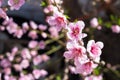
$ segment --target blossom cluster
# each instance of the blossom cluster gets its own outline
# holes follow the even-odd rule
[[[69,24],[66,29],[68,30],[67,34],[68,38],[67,47],[68,51],[65,51],[64,56],[65,58],[74,60],[75,68],[75,73],[79,73],[85,75],[91,74],[91,73],[93,70],[94,69],[98,66],[97,65],[96,63],[99,63],[100,59],[100,56],[102,52],[101,50],[103,47],[103,43],[99,41],[97,42],[96,42],[93,40],[88,41],[87,48],[84,47],[84,43],[82,39],[87,36],[85,33],[82,33],[83,28],[84,30],[85,25],[83,21],[79,21],[74,23],[69,23]]]
[[[91,19],[90,24],[92,28],[98,28],[96,29],[101,30],[102,29],[102,25],[101,27],[100,25],[97,18],[95,17]],[[120,26],[118,25],[114,25],[110,26],[113,33],[115,33],[119,34],[120,32]]]
[[[1,60],[0,62],[1,72],[0,74],[4,74],[4,77],[2,77],[6,80],[31,80],[40,79],[38,78],[43,77],[47,75],[49,73],[46,70],[42,69],[41,70],[38,66],[43,63],[47,61],[48,59],[49,61],[49,57],[47,55],[43,54],[42,55],[38,54],[38,51],[34,50],[29,50],[28,48],[24,48],[21,50],[17,48],[19,47],[15,47],[10,51],[12,52],[8,52],[4,55],[0,55],[0,60]],[[28,46],[32,43],[30,42]],[[13,74],[16,73],[18,74]]]
[[[40,65],[44,63],[50,59],[50,57],[45,54],[40,54],[38,51],[38,50],[45,49],[46,45],[46,44],[42,39],[39,41],[37,40],[39,36],[38,34],[40,34],[43,38],[47,38],[47,33],[46,35],[45,31],[47,28],[47,26],[42,24],[37,25],[34,21],[30,21],[29,23],[25,22],[21,24],[21,26],[14,22],[13,18],[9,18],[6,13],[6,9],[5,11],[2,7],[4,2],[4,0],[0,0],[0,18],[3,18],[4,20],[0,26],[0,31],[6,31],[10,34],[19,39],[25,34],[28,34],[28,37],[31,38],[29,42],[27,41],[28,46],[27,47],[23,47],[21,44],[22,48],[21,48],[16,45],[11,51],[12,52],[7,52],[4,54],[0,54],[0,79],[9,80],[34,80],[42,78],[40,77],[45,77],[48,73],[47,71],[41,68],[40,69]],[[8,4],[11,10],[19,10],[21,6],[25,3],[25,0],[8,0]]]
[[[23,7],[21,6],[25,4],[25,0],[8,0],[7,3],[11,11],[12,10],[19,10],[21,8],[19,7]],[[2,18],[8,20],[9,19],[6,13],[6,11],[9,9],[4,9],[4,7],[2,8],[4,1],[5,0],[0,0],[0,18]]]
[[[49,56],[48,56],[45,54],[40,55],[38,51],[38,50],[45,49],[46,45],[45,41],[42,40],[42,39],[39,41],[37,41],[39,35],[37,34],[40,34],[43,38],[47,38],[47,35],[45,31],[47,28],[47,26],[42,24],[37,25],[34,21],[30,21],[29,23],[26,22],[22,23],[22,25],[21,26],[14,22],[13,18],[8,18],[10,19],[5,19],[0,26],[0,31],[6,31],[10,34],[19,39],[25,34],[27,34],[30,39],[31,37],[31,39],[28,43],[28,47],[26,48],[20,49],[19,50],[17,46],[13,48],[11,52],[4,53],[6,54],[4,55],[0,55],[0,75],[6,80],[34,80],[42,78],[40,77],[44,77],[49,73],[46,70],[39,68],[40,64],[42,64],[48,60],[49,60]],[[17,71],[17,74],[15,75],[12,74],[16,73]],[[28,70],[31,69],[30,71]],[[4,73],[4,77],[3,75]]]
[[[6,31],[10,34],[19,39],[21,39],[26,34],[29,39],[29,41],[27,41],[27,47],[22,47],[22,48],[18,46],[13,47],[11,51],[4,54],[0,54],[0,78],[2,77],[3,79],[8,80],[37,80],[42,78],[40,77],[44,77],[49,73],[44,69],[40,66],[44,64],[44,63],[50,59],[50,58],[44,51],[42,53],[38,50],[44,50],[42,49],[46,50],[47,44],[51,43],[55,41],[61,44],[67,49],[64,53],[63,56],[66,58],[64,59],[70,61],[74,62],[71,64],[74,66],[67,66],[65,67],[69,68],[72,73],[77,74],[84,76],[84,80],[102,80],[102,74],[97,74],[99,75],[94,74],[94,69],[97,69],[100,63],[100,57],[102,53],[102,50],[104,46],[103,42],[100,41],[90,40],[86,43],[84,42],[84,38],[88,36],[87,35],[83,30],[85,29],[85,25],[84,21],[80,20],[77,20],[74,22],[69,21],[64,13],[64,11],[61,6],[61,5],[63,1],[61,0],[47,0],[48,4],[44,9],[43,11],[47,14],[46,19],[46,23],[47,21],[48,25],[38,24],[40,25],[37,24],[33,21],[25,22],[20,25],[19,25],[15,22],[14,22],[13,18],[9,18],[6,13],[7,9],[14,10],[19,10],[22,5],[24,5],[26,0],[8,0],[7,3],[8,5],[5,9],[3,4],[5,0],[0,0],[0,18],[3,18],[4,20],[0,26],[0,31]],[[90,22],[91,27],[100,30],[102,29],[102,27],[99,23],[97,18],[93,18]],[[111,28],[114,33],[120,33],[120,26],[118,25],[113,25]],[[60,38],[60,34],[64,34],[64,38],[67,42],[64,43]],[[56,49],[52,50],[47,51],[51,53],[57,52],[56,51]],[[48,49],[51,49],[51,44]],[[41,40],[40,36],[41,37],[43,38]],[[69,80],[67,79],[62,79],[65,80]],[[54,47],[53,44],[52,47]]]
[[[30,21],[29,23],[26,22],[22,23],[21,27],[20,25],[19,25],[15,22],[14,21],[12,18],[7,19],[9,20],[4,20],[2,23],[2,25],[0,25],[0,30],[3,31],[7,30],[9,34],[11,34],[15,37],[20,39],[20,37],[21,39],[24,34],[28,34],[28,38],[29,37],[34,40],[39,38],[38,37],[39,31],[40,33],[43,38],[47,38],[47,35],[45,31],[47,28],[47,26],[42,24],[37,25],[34,21]]]
[[[100,59],[100,56],[102,52],[101,50],[103,47],[103,43],[99,41],[97,42],[93,41],[95,40],[90,40],[87,45],[87,50],[84,46],[83,37],[84,39],[87,35],[86,33],[82,33],[83,30],[85,26],[85,23],[81,20],[80,20],[76,22],[69,22],[66,17],[65,17],[63,13],[65,11],[60,11],[58,6],[58,8],[55,7],[54,9],[54,5],[49,5],[48,7],[43,10],[47,13],[52,12],[53,12],[53,15],[52,16],[48,16],[46,21],[47,21],[50,26],[51,27],[55,27],[58,32],[62,30],[63,29],[65,29],[67,31],[66,35],[67,33],[68,42],[66,43],[66,47],[68,51],[66,51],[64,52],[64,56],[66,59],[70,59],[74,61],[75,68],[73,69],[71,70],[73,70],[75,74],[79,74],[86,75],[91,74],[93,70],[94,69],[99,65],[95,63],[99,63]],[[97,24],[96,22],[95,27]],[[90,79],[85,79],[88,80]],[[100,78],[99,80],[101,80]]]

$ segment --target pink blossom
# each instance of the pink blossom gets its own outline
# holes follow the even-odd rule
[[[56,38],[60,37],[59,36],[59,33],[56,27],[50,27],[49,30],[51,37]]]
[[[21,56],[25,59],[31,59],[30,51],[26,48],[24,48],[21,52]]]
[[[102,77],[102,75],[97,76],[93,75],[87,77],[85,77],[85,80],[103,80]]]
[[[0,9],[0,18],[2,18],[8,20],[8,17],[5,11],[1,8]]]
[[[62,14],[57,12],[52,16],[47,17],[47,22],[48,22],[50,26],[52,26],[56,27],[59,32],[61,29],[66,27],[67,22],[66,17]]]
[[[4,31],[5,30],[5,26],[1,25],[0,26],[0,31]]]
[[[42,61],[42,59],[40,55],[39,55],[33,58],[33,64],[36,65],[40,64]]]
[[[37,47],[38,43],[37,41],[30,41],[28,45],[29,48],[33,48],[32,49]]]
[[[10,67],[11,65],[10,61],[9,60],[4,58],[4,60],[3,58],[0,62],[0,66],[4,68]]]
[[[22,71],[22,68],[20,64],[14,64],[13,66],[16,71]]]
[[[86,62],[85,63],[78,66],[76,66],[76,73],[80,73],[81,74],[86,75],[90,74],[93,70],[93,62],[88,61]]]
[[[4,79],[7,80],[17,80],[16,77],[7,75],[4,75]]]
[[[28,67],[30,66],[28,65],[30,65],[28,60],[26,59],[25,59],[21,61],[20,66],[25,69]]]
[[[116,25],[114,25],[111,27],[112,31],[112,32],[116,33],[120,33],[120,26]]]
[[[68,59],[74,59],[78,57],[84,58],[86,50],[84,47],[79,45],[78,43],[74,42],[67,42],[67,49],[69,50],[64,53],[64,57]]]
[[[43,70],[35,69],[34,68],[33,72],[32,72],[35,78],[36,79],[40,79],[38,78],[43,77],[47,75],[48,74],[47,71],[46,71],[42,69]]]
[[[69,66],[69,69],[71,73],[75,74],[76,72],[76,68],[73,66]]]
[[[16,56],[15,55],[18,51],[18,47],[13,47],[12,49],[12,53],[11,51],[12,55]]]
[[[31,79],[29,80],[34,80],[34,78],[32,74],[32,73],[26,75]]]
[[[44,49],[46,46],[45,42],[42,40],[41,40],[38,45],[40,49]]]
[[[34,69],[33,72],[32,72],[35,78],[35,79],[39,79],[41,76],[41,71],[38,69]]]
[[[9,61],[13,61],[14,59],[14,55],[11,53],[7,52],[6,54]]]
[[[16,38],[21,38],[23,34],[23,33],[22,29],[17,29],[14,34],[14,36],[18,37]]]
[[[30,53],[33,57],[37,55],[39,53],[35,50],[31,50]]]
[[[38,25],[38,28],[43,31],[44,31],[48,28],[47,27],[46,25],[39,24],[41,25]]]
[[[100,30],[102,29],[102,26],[98,26],[97,29]]]
[[[40,70],[41,76],[41,77],[45,77],[48,73],[46,70],[42,69]]]
[[[7,26],[6,28],[9,33],[11,34],[17,32],[18,26],[15,22],[10,22]]]
[[[93,18],[90,22],[91,27],[96,28],[99,24],[97,18]]]
[[[0,71],[0,80],[2,77],[2,73]]]
[[[9,68],[4,68],[4,72],[6,75],[10,75],[11,73],[11,68],[7,67]]]
[[[24,75],[20,76],[18,80],[36,80],[34,79],[32,74],[28,74],[26,75],[22,74]]]
[[[54,1],[58,4],[60,4],[64,1],[60,0],[49,0],[49,1],[51,4],[55,2]]]
[[[2,6],[3,0],[0,0],[0,8]]]
[[[30,22],[30,27],[33,29],[37,29],[38,27],[38,26],[35,22],[31,21]]]
[[[41,35],[43,38],[47,38],[47,34],[44,32],[42,32]]]
[[[87,45],[87,51],[88,51],[90,56],[93,58],[99,57],[101,55],[102,51],[101,50],[103,47],[104,46],[102,42],[99,41],[95,43],[95,41],[94,40],[90,40]]]
[[[8,4],[11,8],[13,10],[19,10],[21,6],[25,3],[25,0],[8,0]]]
[[[28,29],[29,31],[29,26],[27,22],[24,22],[22,25],[23,32],[26,33],[27,31]]]
[[[58,9],[54,6],[52,5],[48,5],[48,6],[44,8],[44,12],[46,13],[55,12],[53,11],[58,11]]]
[[[51,58],[45,54],[43,54],[41,55],[42,61],[44,61],[45,62],[49,60]]]
[[[82,31],[85,26],[84,22],[83,21],[79,21],[75,23],[70,23],[67,28],[68,30],[67,35],[69,39],[78,41],[79,40],[80,40],[85,37],[86,37],[86,34],[83,34]]]
[[[5,25],[10,25],[8,24],[13,23],[13,18],[9,18],[8,20],[5,19],[2,24]]]
[[[29,32],[28,36],[33,39],[39,38],[38,37],[37,32],[33,30]]]

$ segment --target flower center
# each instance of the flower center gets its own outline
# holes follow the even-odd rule
[[[99,50],[98,47],[93,46],[91,47],[91,51],[95,56],[97,54]]]
[[[75,48],[73,51],[73,52],[75,55],[76,56],[82,56],[81,49],[79,49]]]
[[[15,4],[18,4],[19,2],[19,0],[13,0]]]
[[[64,19],[61,17],[57,17],[56,19],[59,24],[60,22],[60,24],[64,22]]]
[[[79,28],[77,27],[78,28],[73,28],[73,30],[72,34],[75,36],[77,36],[79,33]]]
[[[84,64],[84,69],[88,72],[89,72],[92,65],[92,63],[90,62],[88,62]]]

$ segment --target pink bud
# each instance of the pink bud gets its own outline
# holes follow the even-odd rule
[[[30,41],[28,45],[29,48],[33,48],[32,49],[37,47],[38,43],[37,41]]]
[[[114,33],[120,33],[120,26],[116,25],[113,25],[111,28]]]
[[[38,38],[37,33],[37,32],[33,30],[29,32],[28,36],[33,39],[34,39]]]
[[[90,22],[91,27],[96,28],[99,24],[97,18],[93,18]]]
[[[38,26],[35,22],[31,21],[30,22],[30,27],[33,29],[37,29]]]

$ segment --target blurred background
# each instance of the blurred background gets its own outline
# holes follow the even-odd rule
[[[71,18],[68,20],[73,21],[78,20],[82,20],[85,22],[86,26],[86,27],[90,27],[90,23],[89,25],[90,20],[94,17],[100,18],[103,20],[103,24],[107,22],[112,22],[110,17],[111,15],[116,17],[120,19],[120,0],[63,0],[63,4],[62,5],[65,10],[65,13]],[[103,60],[107,63],[109,63],[112,65],[119,65],[120,63],[120,34],[113,33],[110,28],[106,28],[106,27],[104,24],[102,27],[102,30],[94,30],[93,34],[96,41],[103,41],[104,45],[103,52],[101,56],[102,60]],[[42,0],[29,0],[25,3],[26,4],[22,6],[20,10],[16,11],[7,11],[8,16],[13,17],[15,22],[21,25],[24,22],[34,21],[38,24],[48,24],[45,22],[46,14],[44,14],[43,9],[40,5],[41,1]],[[18,41],[18,43],[17,43],[11,40],[13,39],[17,39],[13,37],[6,32],[1,32],[0,30],[0,53],[3,53],[10,50],[14,45],[20,45],[19,42],[21,43],[23,42],[24,44],[24,41]],[[63,69],[65,65],[63,63],[63,58],[60,63],[61,64],[57,63],[54,64],[54,61],[59,57],[63,57],[62,54],[53,54],[55,55],[51,55],[53,59],[50,61],[53,61],[53,63],[49,65],[46,69],[51,73],[55,73],[54,72],[58,73]],[[78,75],[70,74],[70,80],[78,80]],[[111,76],[111,73],[110,75],[106,75],[106,79],[104,80],[116,80],[113,78],[109,79],[107,78]],[[25,35],[23,38],[25,41],[25,43],[28,42],[29,38],[28,39]],[[64,51],[64,49],[60,52],[58,53],[63,53]],[[56,68],[54,68],[54,65],[56,65]],[[113,21],[113,25],[115,24]],[[6,3],[3,4],[6,5]],[[85,39],[86,41],[88,40],[86,39]]]

